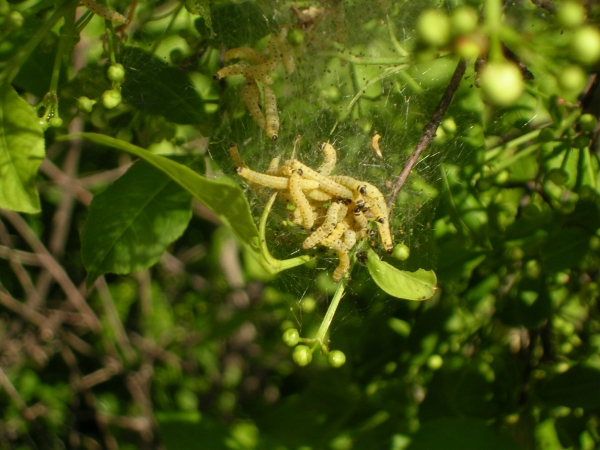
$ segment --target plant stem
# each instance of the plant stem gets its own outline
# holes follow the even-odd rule
[[[40,28],[18,52],[14,54],[0,74],[0,84],[5,82],[8,83],[12,82],[19,72],[23,64],[33,51],[46,35],[70,9],[74,9],[80,0],[66,0],[59,8],[55,10],[45,23]]]
[[[60,39],[54,63],[49,91],[52,96],[53,102],[56,99],[59,79],[62,60],[70,42],[73,37],[75,13],[74,9],[66,11],[65,18],[65,22],[61,30]]]
[[[450,81],[446,89],[430,120],[423,130],[420,138],[418,142],[397,179],[388,202],[389,209],[391,213],[397,197],[400,191],[404,185],[412,169],[417,162],[421,154],[428,146],[433,139],[437,129],[450,104],[452,99],[458,88],[462,77],[466,71],[467,61],[460,60]]]
[[[345,290],[346,282],[346,277],[343,277],[339,283],[333,298],[318,330],[317,334],[315,338],[316,342],[322,347],[326,347],[324,343],[325,337],[330,326],[336,311]]]

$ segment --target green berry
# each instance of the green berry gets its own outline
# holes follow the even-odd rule
[[[587,74],[580,66],[572,65],[567,67],[562,71],[558,77],[558,81],[559,85],[563,90],[568,91],[581,91],[584,87],[587,81]]]
[[[310,296],[305,296],[301,301],[301,308],[304,313],[310,313],[314,311],[317,303],[314,297]]]
[[[448,118],[441,123],[441,126],[444,131],[449,134],[453,134],[457,131],[457,126],[455,120],[452,118]]]
[[[438,370],[443,364],[443,359],[440,355],[436,354],[433,354],[428,358],[427,363],[428,367],[433,370]]]
[[[550,180],[555,184],[558,186],[562,186],[562,185],[566,184],[569,179],[569,175],[564,169],[560,168],[554,168],[549,171],[547,175]]]
[[[53,116],[55,117],[50,118],[48,122],[49,126],[52,127],[57,128],[62,126],[63,124],[63,119],[57,116]]]
[[[596,128],[598,121],[597,117],[592,114],[584,114],[580,116],[578,120],[579,124],[581,130],[585,132],[593,132]]]
[[[116,90],[106,90],[102,95],[102,100],[103,104],[106,109],[113,109],[121,103],[122,98],[120,92]]]
[[[13,10],[6,16],[4,24],[4,29],[8,31],[16,31],[23,27],[24,19],[21,13],[17,11]]]
[[[334,86],[331,86],[321,91],[321,93],[324,99],[330,102],[337,102],[340,98],[340,91],[338,87]]]
[[[110,80],[114,82],[121,82],[125,77],[125,70],[122,64],[116,63],[118,64],[113,64],[108,68],[107,75],[109,79]]]
[[[582,24],[585,20],[586,13],[585,8],[581,5],[575,2],[568,1],[563,3],[559,5],[558,10],[556,14],[556,18],[559,25],[566,28],[574,28]]]
[[[467,60],[469,59],[476,58],[480,54],[481,48],[479,44],[474,40],[470,38],[462,36],[456,39],[454,46],[455,50],[455,53],[463,59]]]
[[[516,65],[507,61],[502,62],[490,62],[482,71],[480,77],[480,85],[487,99],[492,103],[498,106],[507,106],[512,104],[520,97],[523,90],[523,80],[521,72]]]
[[[410,254],[410,250],[409,248],[406,244],[402,243],[401,243],[394,246],[392,254],[393,257],[401,261],[407,260]]]
[[[288,34],[288,41],[291,45],[296,46],[297,46],[301,45],[304,41],[304,34],[300,29],[294,28]]]
[[[499,185],[501,185],[505,183],[509,178],[510,174],[508,170],[503,170],[496,174],[494,178],[494,182]]]
[[[439,10],[430,9],[423,12],[420,16],[417,22],[416,29],[420,39],[426,44],[433,47],[442,47],[448,43],[450,35],[450,20],[448,16]]]
[[[10,4],[5,0],[0,0],[0,17],[6,16],[10,11]]]
[[[312,353],[309,347],[305,345],[299,345],[294,348],[293,353],[293,359],[296,364],[302,367],[308,365],[312,360]]]
[[[600,58],[600,31],[596,28],[590,25],[586,25],[581,27],[574,31],[571,41],[571,49],[573,58],[578,61],[585,64],[592,64]]]
[[[346,360],[346,356],[345,355],[342,351],[338,350],[334,350],[329,353],[328,357],[328,361],[331,367],[338,368],[345,364]]]
[[[288,328],[283,334],[282,339],[286,345],[290,346],[288,347],[293,347],[297,345],[299,341],[300,337],[298,330],[294,328]]]
[[[122,128],[117,132],[116,137],[118,139],[126,142],[130,142],[132,141],[134,136],[132,131],[131,128]]]
[[[471,33],[476,30],[479,18],[476,10],[469,6],[462,6],[453,11],[450,17],[450,21],[453,33],[456,35],[466,35]]]
[[[581,134],[575,138],[573,142],[573,147],[575,148],[582,149],[590,145],[590,139],[589,135],[585,134]]]
[[[83,96],[78,98],[77,103],[78,101],[78,109],[81,111],[89,113],[91,112],[96,101],[94,100],[89,99],[88,97]]]

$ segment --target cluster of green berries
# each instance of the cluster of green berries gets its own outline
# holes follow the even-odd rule
[[[304,344],[299,344],[302,340],[298,330],[294,328],[288,328],[283,334],[282,338],[285,344],[290,347],[294,347],[293,354],[292,356],[295,363],[302,367],[307,366],[312,360],[312,355],[317,346],[312,347],[312,348]],[[334,350],[330,351],[322,346],[322,350],[327,356],[328,362],[333,368],[338,368],[344,365],[346,361],[346,356],[341,350]]]
[[[107,109],[112,109],[118,106],[122,102],[121,89],[121,85],[125,77],[125,70],[122,64],[117,63],[109,66],[107,73],[107,77],[112,83],[111,89],[104,91],[101,97],[102,105]],[[84,96],[78,98],[78,107],[80,111],[87,112],[91,112],[97,101]]]
[[[10,33],[21,29],[24,23],[24,17],[19,11],[15,10],[11,10],[10,4],[5,0],[0,0],[0,38],[4,37]]]

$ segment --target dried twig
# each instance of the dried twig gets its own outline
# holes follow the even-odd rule
[[[63,290],[74,307],[81,312],[86,322],[91,329],[96,332],[100,332],[101,328],[100,322],[94,313],[62,267],[50,254],[43,244],[29,227],[20,215],[11,211],[0,209],[0,215],[6,217],[34,251],[35,251],[43,265],[56,280]]]
[[[465,60],[460,60],[450,81],[446,89],[430,120],[424,128],[418,142],[397,179],[389,199],[390,213],[395,203],[396,199],[400,191],[403,187],[411,171],[419,159],[420,155],[428,146],[435,136],[438,127],[447,110],[465,72],[467,64]]]

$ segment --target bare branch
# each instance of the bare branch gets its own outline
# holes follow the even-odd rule
[[[420,155],[428,146],[433,139],[442,119],[446,112],[459,86],[461,79],[465,72],[467,64],[465,60],[460,60],[450,81],[446,89],[429,122],[424,128],[420,138],[412,153],[409,157],[403,169],[397,179],[388,202],[390,209],[390,213],[395,203],[396,199],[400,191],[403,187],[411,171],[419,159]]]

